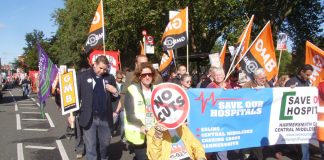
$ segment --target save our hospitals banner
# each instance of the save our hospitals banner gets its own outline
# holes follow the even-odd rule
[[[292,89],[290,88],[244,89],[234,90],[212,89],[190,89],[187,91],[190,101],[189,127],[198,140],[199,139],[205,149],[206,152],[213,152],[237,149],[264,146],[279,144],[294,144],[309,143],[310,140],[316,138],[315,131],[317,116],[318,99],[317,88],[312,87],[302,88],[297,87]]]

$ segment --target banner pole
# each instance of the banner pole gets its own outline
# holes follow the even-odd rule
[[[119,63],[119,69],[122,70],[121,62],[120,55],[120,50],[118,48],[118,53],[119,53],[118,57]]]
[[[103,6],[103,2],[104,1],[100,0],[101,2],[102,16],[101,14],[102,20],[102,25],[103,39],[103,46],[104,54],[106,57],[105,48],[105,36],[104,21],[104,17]]]
[[[146,55],[146,38],[147,37],[143,36],[143,45],[144,55]]]
[[[189,22],[188,11],[188,7],[186,7],[186,21],[187,25],[186,23],[186,29],[188,41],[187,46],[187,72],[189,75],[189,32],[188,28]]]
[[[281,62],[282,50],[280,50],[280,53],[278,62],[278,66],[277,77],[279,75],[280,63]]]

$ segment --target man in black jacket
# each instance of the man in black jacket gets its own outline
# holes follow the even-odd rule
[[[80,102],[81,105],[80,110],[79,125],[83,128],[85,147],[86,145],[86,159],[91,160],[97,160],[97,153],[96,149],[97,143],[97,139],[96,135],[98,134],[100,154],[100,159],[104,160],[108,159],[108,147],[110,143],[111,137],[110,127],[112,127],[112,99],[118,96],[115,80],[113,76],[106,73],[109,69],[109,62],[105,56],[99,56],[96,60],[92,68],[77,75],[77,83]]]
[[[298,74],[290,79],[285,83],[285,87],[293,87],[291,88],[298,87],[306,87],[311,86],[310,78],[313,72],[313,67],[310,65],[308,64],[304,64],[298,72]],[[300,159],[306,160],[310,159],[309,144],[301,144],[302,158]]]

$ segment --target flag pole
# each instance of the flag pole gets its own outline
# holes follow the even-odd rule
[[[189,22],[188,13],[188,5],[186,8],[186,32],[188,41],[187,46],[187,71],[189,75],[189,33],[188,26]]]
[[[245,31],[244,29],[244,34],[239,46],[237,49],[233,59],[230,67],[227,74],[226,73],[226,78],[227,77],[230,75],[228,74],[233,72],[232,70],[233,64],[234,64],[238,54],[242,48],[243,43],[245,40],[247,35],[248,29],[250,26],[251,24],[252,26],[252,19],[254,19],[254,15],[253,14],[249,21],[248,26],[247,24]],[[235,69],[234,67],[233,71]],[[228,78],[224,79],[226,80]],[[237,66],[236,64],[235,66]]]
[[[118,53],[119,53],[118,57],[119,61],[119,69],[122,70],[121,62],[120,55],[120,50],[118,48]]]
[[[175,56],[176,55],[172,54],[175,67],[176,65],[177,67],[176,63]],[[173,53],[173,50],[172,51]],[[175,51],[176,51],[176,50],[175,49]]]
[[[235,68],[240,61],[241,59],[237,62],[237,63],[233,68],[233,64],[234,64],[238,54],[240,51],[242,47],[242,43],[241,42],[239,46],[236,50],[236,52],[233,59],[232,58],[232,62],[229,69],[228,70],[228,71],[225,77],[225,82],[226,80],[233,71],[234,69],[235,71]],[[234,68],[233,70],[231,69]]]
[[[146,39],[144,35],[143,37],[143,47],[144,55],[146,55]]]
[[[100,0],[101,5],[101,9],[102,15],[101,13],[102,21],[102,25],[103,39],[103,46],[104,54],[106,57],[105,48],[105,36],[104,21],[104,17],[103,6],[103,2],[104,1]]]

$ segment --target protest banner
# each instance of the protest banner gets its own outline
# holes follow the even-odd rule
[[[190,107],[188,96],[184,89],[177,85],[172,83],[163,83],[158,85],[157,85],[153,91],[152,90],[151,104],[153,112],[155,117],[158,122],[166,127],[166,128],[173,129],[178,127],[185,122],[189,113]]]
[[[171,70],[172,66],[175,66],[173,55],[173,50],[167,50],[168,55],[164,53],[163,54],[161,60],[161,62],[159,68],[159,72],[160,72],[162,77],[165,78],[169,76],[169,71]]]
[[[189,127],[198,140],[199,139],[205,149],[206,152],[214,152],[238,149],[265,146],[279,144],[294,144],[309,143],[309,140],[316,138],[315,131],[317,116],[316,110],[318,106],[318,101],[317,88],[299,88],[297,87],[293,89],[289,88],[244,89],[234,90],[212,89],[190,89],[187,91],[190,101]]]
[[[171,19],[170,20],[166,28],[162,37],[162,43],[163,49],[164,51],[179,48],[187,44],[188,44],[188,19],[188,9],[186,8],[184,9],[183,9],[176,15]]]
[[[38,90],[38,95],[40,107],[40,112],[43,119],[45,118],[45,114],[44,110],[46,99],[50,96],[51,86],[58,72],[58,68],[57,67],[51,60],[48,56],[48,55],[38,42],[37,46],[38,56],[39,77]]]
[[[31,88],[32,92],[37,93],[38,91],[38,81],[37,83],[38,79],[39,71],[35,71],[31,70],[29,72],[29,76],[31,80]]]
[[[97,48],[103,44],[104,46],[104,35],[105,37],[104,30],[104,17],[103,12],[104,14],[103,8],[103,4],[102,0],[100,0],[92,22],[91,25],[88,35],[88,37],[85,46],[85,53],[89,54],[88,53],[92,50],[96,48]]]
[[[62,115],[69,114],[67,113],[71,113],[74,111],[79,110],[79,101],[77,89],[76,78],[76,74],[74,69],[68,69],[68,72],[61,74],[59,74],[60,90],[61,101],[61,105]]]
[[[220,53],[220,60],[223,67],[224,65],[226,52],[227,40],[226,40]]]
[[[104,51],[100,50],[94,50],[89,56],[89,63],[92,64],[93,64],[98,56],[105,55],[106,56],[109,62],[110,66],[109,73],[115,76],[117,71],[119,70],[119,63],[120,65],[119,56],[120,55],[119,51],[105,51],[105,54],[104,53]]]
[[[234,57],[231,64],[227,74],[226,73],[225,81],[229,76],[234,70],[233,66],[236,61],[237,56],[239,56],[238,60],[239,59],[241,59],[244,55],[247,50],[250,43],[250,40],[252,28],[253,25],[254,15],[252,15],[249,22],[245,28],[243,32],[240,36],[238,42],[236,42],[240,45],[235,49],[235,51],[234,55],[231,55]],[[236,66],[238,66],[237,64]]]
[[[308,41],[306,41],[306,51],[305,60],[305,64],[309,64],[312,65],[313,69],[314,69],[310,78],[310,80],[312,84],[312,86],[318,86],[319,83],[324,80],[324,51],[310,42]]]
[[[276,60],[276,56],[273,43],[272,34],[270,23],[270,21],[269,21],[262,30],[257,37],[253,42],[244,55],[239,61],[241,67],[247,74],[252,80],[253,78],[253,72],[259,68],[263,68],[265,71],[267,80],[269,81],[278,74],[278,69]]]
[[[286,33],[279,33],[277,41],[277,46],[276,50],[282,50],[280,51],[284,50],[287,50],[287,43],[288,37]]]

